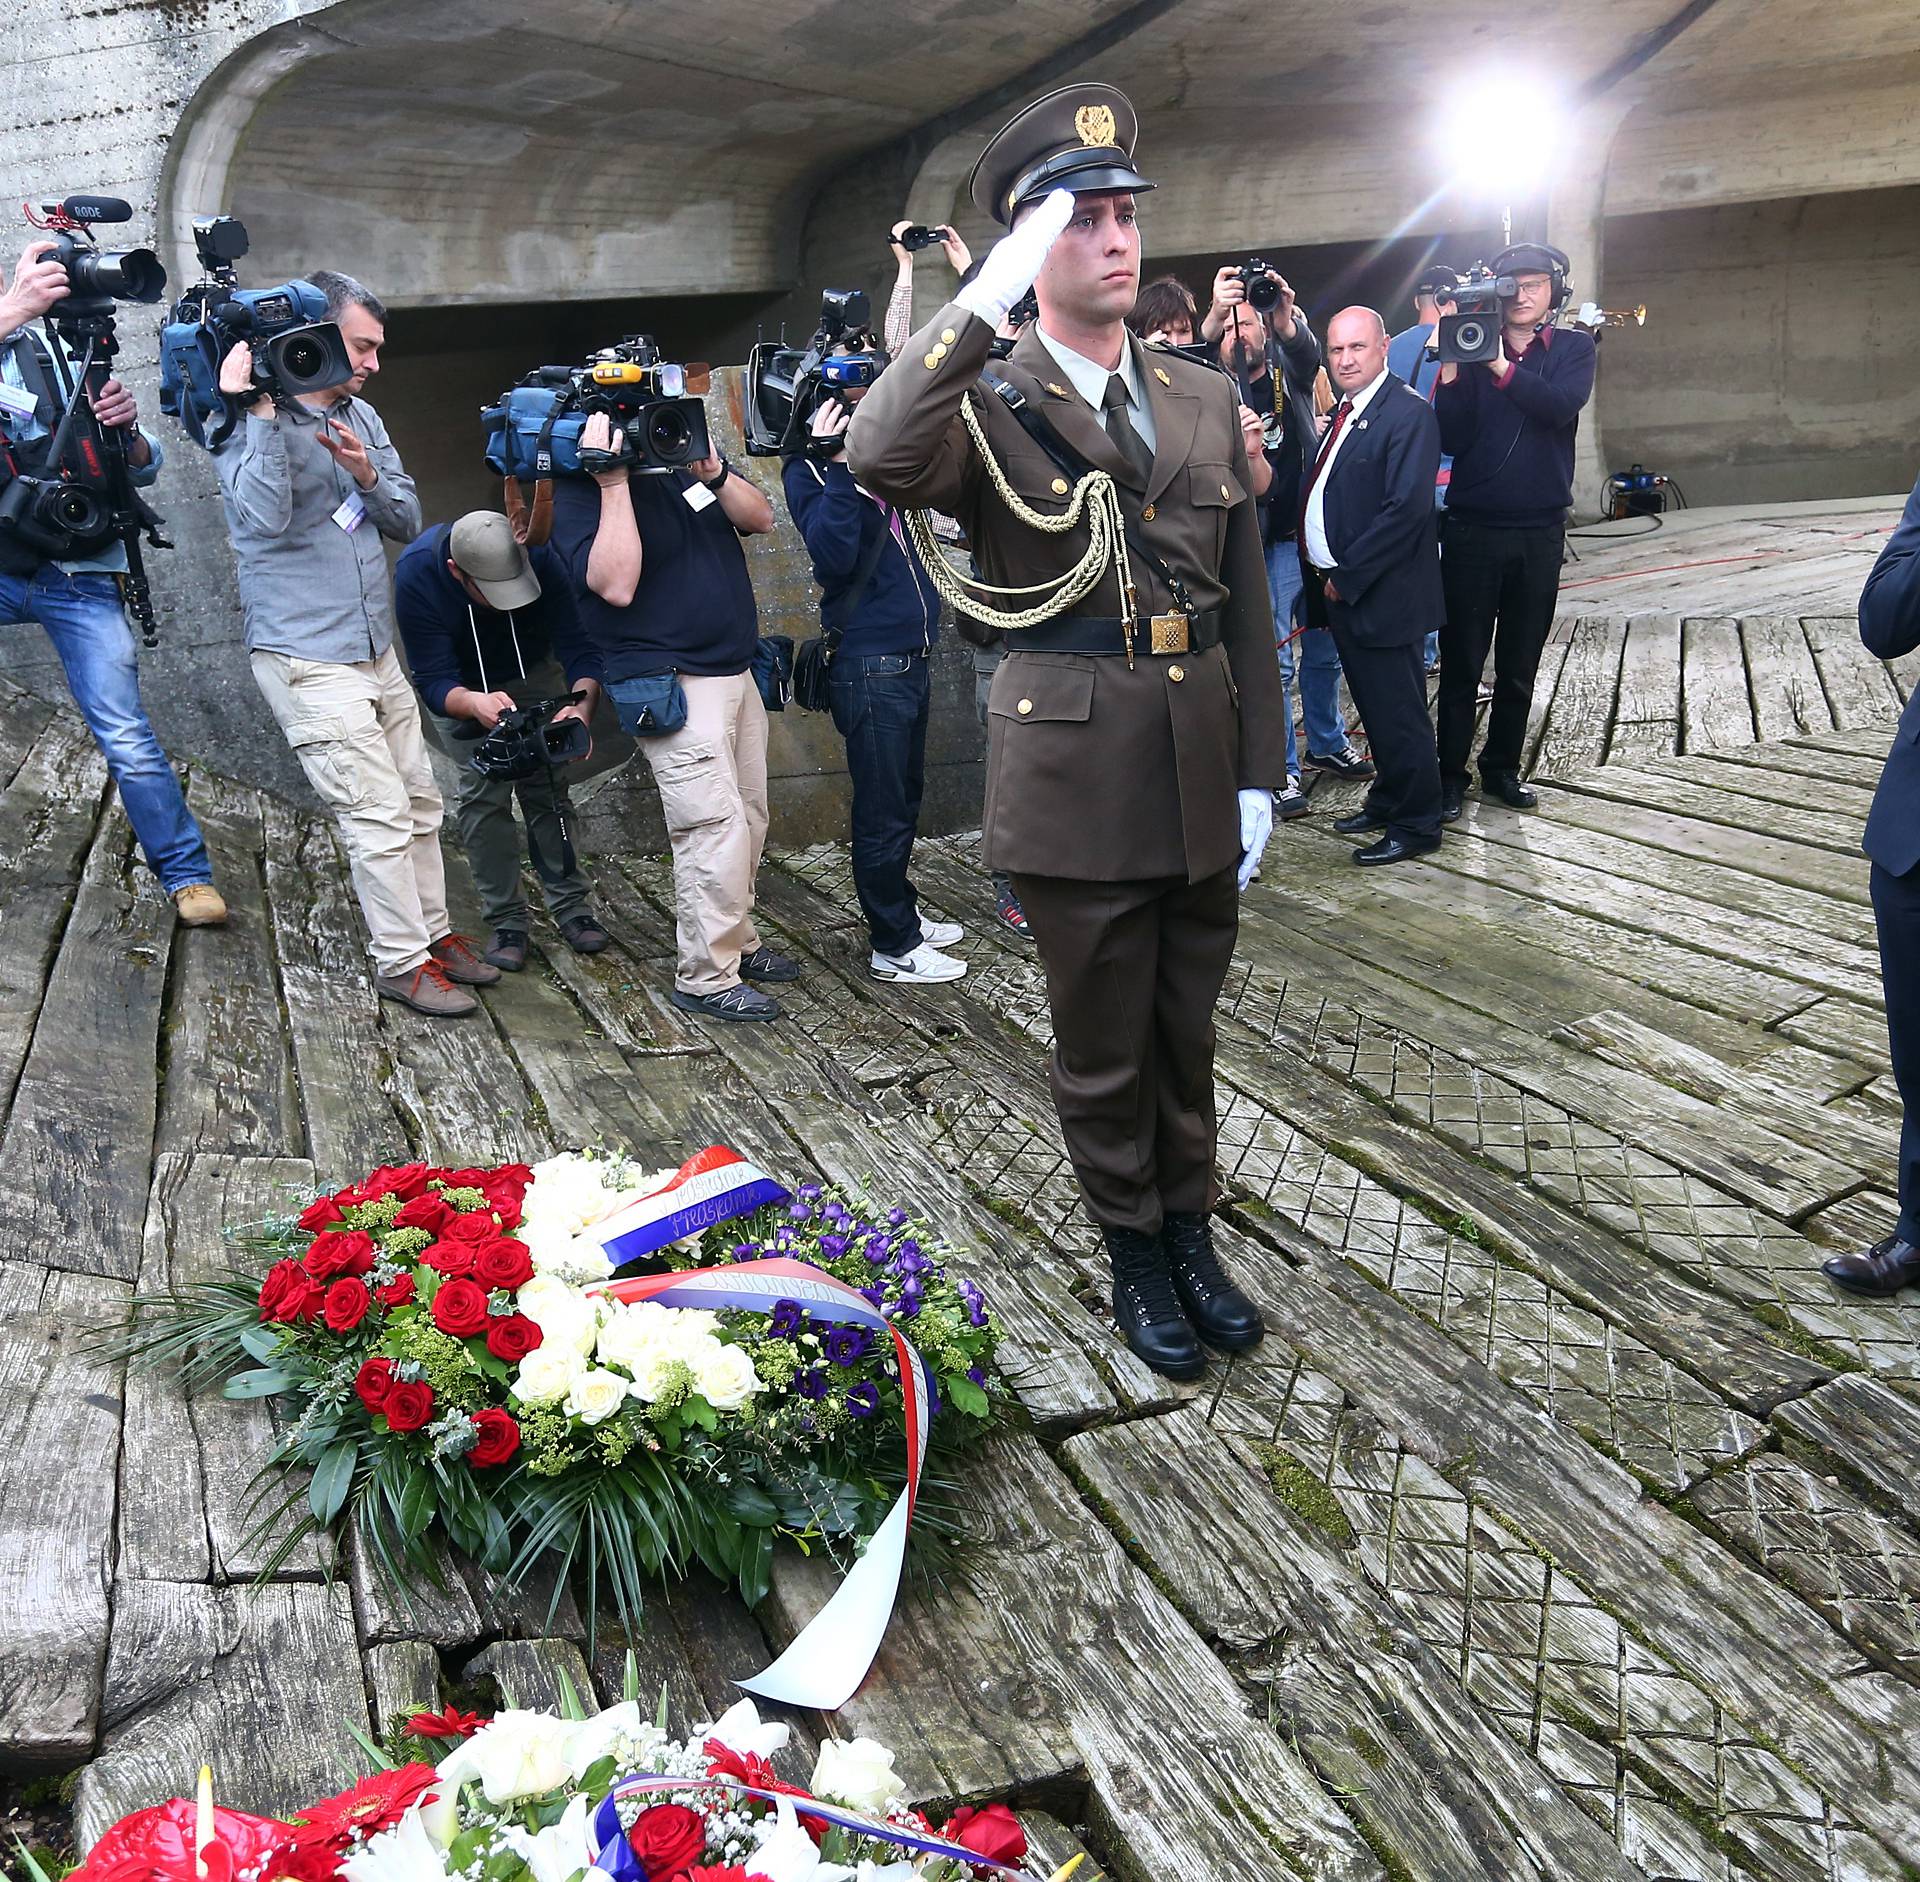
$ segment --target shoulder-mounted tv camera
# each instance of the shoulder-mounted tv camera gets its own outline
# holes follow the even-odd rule
[[[824,291],[819,325],[804,349],[761,340],[749,355],[745,407],[746,448],[750,455],[832,457],[841,447],[839,441],[813,439],[809,428],[822,399],[834,397],[850,409],[855,400],[848,396],[872,385],[889,362],[871,334],[869,297],[858,289]]]
[[[490,730],[471,720],[454,728],[454,738],[475,743],[467,764],[477,773],[493,779],[518,780],[533,776],[550,767],[582,760],[590,755],[592,743],[588,725],[574,717],[554,724],[554,715],[568,706],[581,703],[586,695],[577,691],[565,696],[533,701],[506,709]]]
[[[486,463],[504,478],[546,480],[558,475],[578,475],[624,463],[632,471],[659,473],[681,469],[713,454],[702,396],[710,384],[710,367],[665,362],[651,336],[631,335],[593,355],[584,366],[543,366],[523,379],[480,415],[487,434]],[[600,464],[583,461],[581,439],[589,417],[603,413],[625,440],[625,453]]]
[[[206,276],[183,293],[160,332],[161,409],[178,419],[197,443],[216,451],[228,440],[246,405],[263,393],[280,400],[341,385],[355,370],[338,325],[325,319],[326,295],[310,281],[298,278],[264,290],[238,288],[234,264],[249,251],[245,225],[230,215],[196,218],[193,228],[196,251]],[[245,343],[252,351],[252,393],[235,397],[222,391],[219,382],[224,359],[234,346]]]
[[[1477,263],[1454,289],[1449,290],[1453,310],[1439,319],[1434,343],[1440,363],[1468,364],[1491,362],[1500,358],[1506,307],[1519,294],[1517,275],[1534,272],[1548,275],[1552,284],[1549,319],[1558,313],[1567,299],[1571,283],[1571,264],[1563,251],[1545,244],[1528,242],[1504,250],[1490,263]]]

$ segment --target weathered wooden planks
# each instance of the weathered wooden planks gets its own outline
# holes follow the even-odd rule
[[[349,1735],[350,1726],[366,1733],[370,1720],[348,1597],[344,1585],[294,1582],[218,1588],[169,1582],[123,1581],[115,1587],[112,1644],[107,1658],[101,1754],[81,1772],[75,1800],[75,1837],[82,1851],[118,1816],[172,1797],[190,1796],[199,1764],[212,1764],[218,1795],[229,1807],[277,1817],[341,1788],[366,1764]]]
[[[1556,777],[1598,762],[1605,752],[1617,696],[1619,674],[1628,632],[1625,622],[1591,615],[1580,619],[1575,625],[1533,763],[1534,776]]]
[[[1669,753],[1680,749],[1681,621],[1677,615],[1640,615],[1629,620],[1619,677],[1614,723],[1606,751],[1609,760],[1640,751]]]
[[[1844,617],[1809,616],[1803,623],[1825,689],[1835,728],[1846,731],[1893,722],[1901,715],[1902,699],[1885,665],[1867,652],[1860,639],[1857,620]]]
[[[106,1341],[127,1315],[132,1291],[123,1284],[47,1269],[30,1260],[0,1260],[0,1618],[0,1769],[70,1766],[91,1750],[98,1724],[113,1556],[114,1482],[109,1463],[118,1440],[124,1367],[107,1356]]]
[[[511,1708],[556,1711],[565,1710],[568,1688],[590,1711],[596,1707],[596,1696],[590,1671],[578,1646],[566,1639],[539,1638],[498,1641],[467,1662],[462,1676],[491,1679],[500,1691],[502,1704]]]
[[[1734,622],[1722,619],[1688,619],[1683,626],[1681,712],[1682,750],[1689,752],[1754,743],[1755,727],[1740,636]]]

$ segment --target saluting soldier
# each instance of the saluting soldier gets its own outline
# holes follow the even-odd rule
[[[908,510],[942,510],[963,521],[980,571],[961,604],[1004,627],[1008,653],[990,690],[984,861],[1014,878],[1046,972],[1055,1036],[1049,1074],[1066,1144],[1113,1264],[1115,1317],[1133,1352],[1164,1375],[1190,1378],[1205,1368],[1203,1347],[1248,1348],[1265,1332],[1258,1311],[1217,1263],[1207,1221],[1216,1200],[1213,1011],[1235,946],[1238,901],[1272,829],[1272,789],[1285,783],[1282,706],[1262,548],[1233,382],[1208,368],[1140,345],[1123,323],[1138,293],[1141,258],[1135,195],[1154,186],[1133,168],[1136,114],[1117,89],[1081,83],[1027,106],[986,146],[969,183],[974,204],[1008,228],[973,281],[916,334],[859,405],[847,435],[850,464],[865,489]],[[995,328],[1031,285],[1040,311],[1003,362],[988,359]]]

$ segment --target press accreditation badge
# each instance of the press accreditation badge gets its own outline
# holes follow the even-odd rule
[[[331,521],[350,535],[359,528],[366,518],[367,513],[363,498],[356,492],[349,495],[331,515]]]
[[[0,380],[0,409],[19,416],[32,417],[37,414],[38,402],[33,394]]]
[[[697,481],[683,490],[682,496],[692,511],[698,513],[718,501],[716,494],[705,485]]]

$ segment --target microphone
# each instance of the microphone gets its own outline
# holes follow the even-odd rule
[[[85,224],[129,222],[133,217],[132,206],[122,198],[85,194],[67,196],[59,206],[59,213],[75,222]]]

